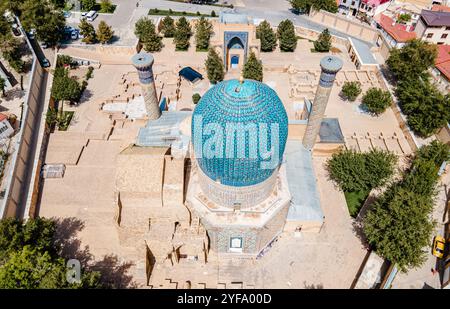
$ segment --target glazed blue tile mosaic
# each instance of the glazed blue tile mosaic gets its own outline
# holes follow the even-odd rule
[[[282,160],[288,133],[288,119],[286,111],[281,101],[274,90],[262,83],[251,80],[246,80],[242,83],[237,80],[229,80],[217,84],[204,95],[195,108],[192,119],[192,140],[198,163],[203,172],[213,180],[225,185],[238,187],[254,185],[260,183],[269,178],[278,167]],[[263,163],[270,161],[270,157],[264,156],[264,151],[271,150],[272,144],[277,148],[278,156],[275,164],[268,168],[263,167]],[[239,126],[247,128],[241,136],[245,134],[245,138],[238,138],[238,133],[226,129],[228,125],[234,128]],[[204,155],[205,146],[214,149],[214,157]],[[276,135],[276,126],[279,134],[272,140],[272,129]],[[215,140],[214,147],[211,146],[211,140]],[[245,156],[242,156],[242,149],[245,149]],[[198,151],[203,151],[201,158]],[[215,130],[210,129],[215,126]]]

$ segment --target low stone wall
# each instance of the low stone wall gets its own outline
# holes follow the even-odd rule
[[[317,40],[321,32],[302,27],[301,27],[296,26],[295,29],[297,36],[299,36],[306,39],[313,40],[313,41]],[[331,40],[333,44],[338,44],[347,46],[349,44],[347,38],[341,37],[335,35],[331,35]]]
[[[361,23],[349,20],[347,18],[321,10],[317,11],[311,10],[309,17],[314,21],[319,23],[325,26],[329,27],[365,41],[371,42],[375,42],[378,37],[378,31],[370,26],[361,24]]]

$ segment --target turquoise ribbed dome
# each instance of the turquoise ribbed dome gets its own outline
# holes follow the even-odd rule
[[[204,94],[194,110],[192,120],[192,138],[195,154],[198,164],[203,172],[213,180],[225,185],[240,187],[258,184],[271,176],[282,160],[288,133],[288,119],[285,108],[274,90],[262,83],[252,80],[245,80],[242,84],[237,80],[229,80],[217,84]],[[275,163],[268,167],[263,165],[268,163],[270,158],[264,155],[264,148],[271,150],[272,143],[277,144],[278,157],[273,156]],[[272,129],[276,137],[272,138]],[[245,132],[240,134],[235,132]]]

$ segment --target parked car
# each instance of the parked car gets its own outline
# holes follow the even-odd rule
[[[46,68],[50,67],[50,63],[47,58],[44,58],[41,62],[42,67]]]
[[[73,30],[71,33],[71,39],[73,40],[77,40],[79,37],[79,32],[77,30]]]
[[[69,18],[70,17],[72,13],[69,11],[64,11],[63,13],[65,18]]]
[[[29,32],[28,34],[29,38],[30,39],[34,39],[36,34],[36,29],[32,28]]]
[[[89,12],[82,12],[81,15],[82,19],[84,16],[85,18],[88,13]]]
[[[93,11],[95,10],[91,11],[86,15],[86,17],[87,21],[91,22],[95,20],[95,19],[98,15],[97,11]]]
[[[41,42],[40,45],[42,49],[47,49],[49,46],[49,44],[45,42]]]
[[[439,235],[436,235],[433,242],[432,253],[433,255],[439,258],[442,258],[444,254],[445,244],[445,238]]]

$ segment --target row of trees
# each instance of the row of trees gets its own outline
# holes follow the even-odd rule
[[[261,40],[261,52],[272,52],[277,46],[277,41],[279,41],[280,50],[288,52],[292,52],[296,49],[297,43],[297,37],[295,33],[295,28],[291,20],[287,19],[279,23],[276,34],[272,28],[269,22],[265,20],[259,24],[256,30],[256,37]]]
[[[316,11],[323,10],[333,13],[337,13],[338,11],[338,6],[335,0],[289,0],[293,9],[297,11],[305,13],[309,13],[311,9],[318,10]]]
[[[190,39],[192,36],[192,28],[188,20],[184,17],[179,18],[176,22],[172,17],[167,16],[161,21],[159,31],[165,38],[173,38],[176,50],[180,51],[187,50],[190,45]],[[135,29],[135,34],[139,39],[146,51],[151,52],[159,51],[163,48],[162,37],[158,35],[156,27],[151,20],[146,17],[143,17],[136,22]],[[201,17],[195,24],[195,33],[196,51],[208,51],[210,39],[213,33],[212,25],[205,17]]]
[[[84,18],[79,25],[80,33],[83,37],[82,42],[89,44],[93,44],[99,42],[103,44],[106,44],[110,42],[114,36],[114,32],[111,27],[104,21],[100,21],[97,30],[95,30],[94,26],[88,22]]]
[[[397,81],[396,95],[403,113],[407,115],[407,122],[411,129],[420,136],[427,137],[433,134],[449,122],[450,122],[450,94],[442,94],[430,80],[430,75],[428,71],[434,64],[437,54],[436,46],[420,40],[412,40],[400,49],[392,49],[390,55],[386,62],[390,70],[394,75]]]
[[[0,10],[2,16],[6,9],[11,11],[20,18],[22,25],[26,31],[30,31],[32,29],[36,29],[36,36],[39,41],[46,42],[50,45],[54,45],[62,39],[63,32],[65,25],[65,19],[62,11],[62,7],[60,1],[54,0],[27,0],[23,1],[9,0],[2,0],[0,4]]]
[[[103,13],[111,13],[115,10],[115,6],[112,4],[111,0],[101,0],[99,4],[100,6],[100,11]],[[85,11],[89,11],[93,10],[97,8],[97,1],[95,0],[81,0],[81,5],[83,10]]]
[[[61,243],[57,241],[56,235],[57,223],[50,219],[39,218],[35,219],[29,219],[26,223],[16,219],[6,219],[0,220],[0,288],[5,289],[31,289],[86,288],[102,288],[101,273],[87,269],[83,269],[81,276],[81,281],[72,283],[68,282],[67,277],[69,270],[66,266],[65,260],[62,256],[61,249]]]
[[[421,266],[426,258],[427,248],[430,244],[434,223],[432,216],[438,178],[438,170],[443,161],[450,159],[450,151],[449,146],[434,140],[432,143],[419,149],[416,155],[412,160],[410,166],[404,173],[402,179],[394,183],[377,199],[369,210],[363,222],[364,232],[370,245],[375,249],[378,254],[397,265],[402,271]]]

